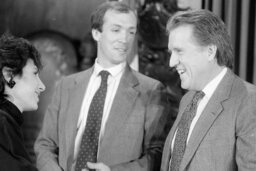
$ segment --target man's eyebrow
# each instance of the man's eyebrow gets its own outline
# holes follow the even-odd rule
[[[172,51],[181,51],[182,49],[178,47],[175,47],[175,49],[174,47]]]
[[[109,26],[113,27],[123,27],[123,25],[114,23]],[[130,26],[132,27],[128,27],[128,29],[135,29],[136,31],[137,27],[135,26]]]
[[[111,24],[111,26],[120,27],[122,26],[119,24]]]

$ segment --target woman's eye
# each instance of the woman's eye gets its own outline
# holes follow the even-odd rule
[[[39,73],[39,71],[37,71],[33,73],[35,74],[33,75],[38,75]]]

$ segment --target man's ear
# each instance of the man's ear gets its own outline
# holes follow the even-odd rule
[[[208,60],[210,61],[215,59],[217,52],[217,46],[212,44],[210,45],[208,45]]]
[[[101,36],[101,32],[100,31],[96,29],[92,29],[92,36],[95,41],[99,41],[99,40]]]
[[[2,72],[3,76],[7,83],[8,82],[13,78],[13,76],[12,69],[8,67],[3,67]]]

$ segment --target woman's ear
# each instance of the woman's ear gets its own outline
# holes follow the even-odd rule
[[[3,66],[2,73],[7,85],[11,88],[13,88],[16,83],[15,82],[14,80],[13,82],[13,76],[14,78],[12,71],[12,69],[8,67],[4,67]]]
[[[96,29],[92,29],[92,36],[95,41],[98,41],[100,39],[101,33],[100,31]]]
[[[8,67],[3,67],[2,71],[2,75],[3,75],[6,82],[8,82],[12,79],[10,78],[13,78],[12,70]]]

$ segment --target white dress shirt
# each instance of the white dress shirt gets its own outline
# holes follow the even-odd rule
[[[192,121],[190,127],[187,139],[187,144],[189,140],[189,139],[194,128],[196,124],[196,123],[201,115],[210,98],[211,98],[213,94],[220,82],[223,78],[227,71],[227,68],[224,68],[213,80],[208,83],[202,91],[206,94],[205,95],[198,103],[197,111],[195,116]],[[174,137],[172,141],[172,149],[171,147],[172,151],[174,146],[174,141],[176,137],[177,129],[174,136]]]
[[[89,108],[93,97],[99,87],[101,82],[101,78],[99,74],[102,70],[107,70],[110,74],[108,77],[108,85],[106,97],[103,112],[102,120],[99,139],[99,144],[98,148],[99,148],[101,139],[103,138],[105,129],[106,122],[108,118],[111,107],[122,75],[123,75],[124,70],[126,63],[126,62],[120,64],[111,68],[106,69],[99,65],[96,58],[95,62],[94,69],[89,81],[83,100],[77,125],[77,134],[75,139],[74,154],[74,161],[77,158],[81,141],[86,124]]]

